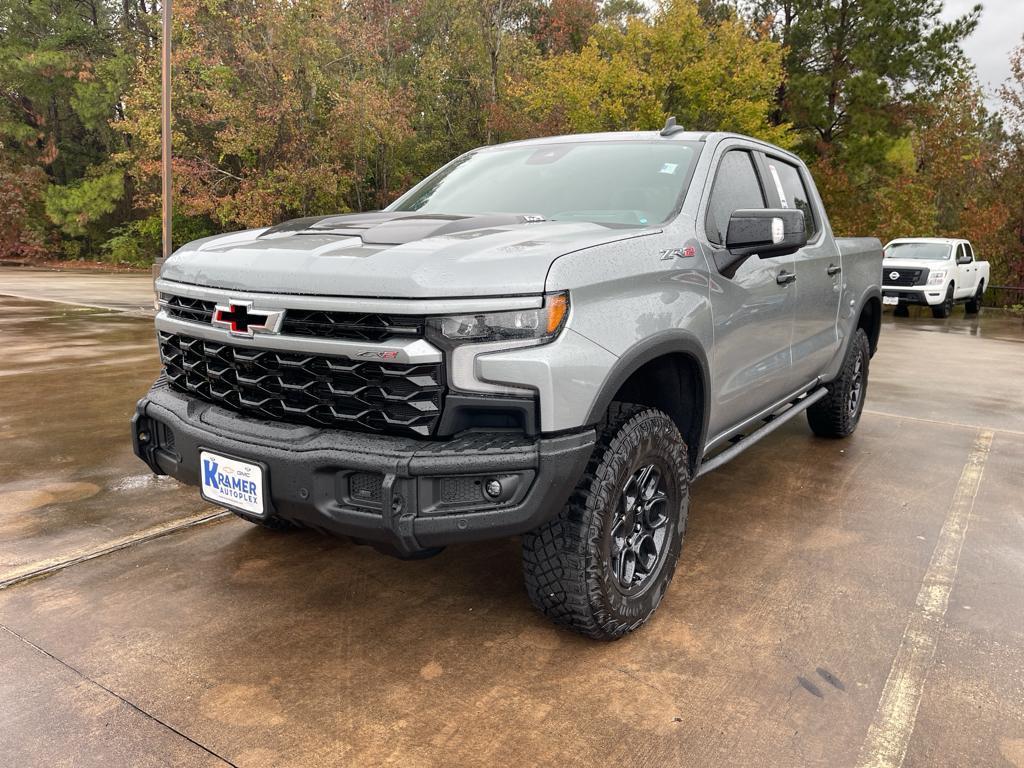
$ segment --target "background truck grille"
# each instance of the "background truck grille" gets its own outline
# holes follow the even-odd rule
[[[883,268],[882,273],[882,282],[883,286],[913,286],[922,284],[926,281],[928,270],[917,268]],[[899,277],[893,278],[891,274],[897,274]]]
[[[332,427],[425,436],[433,433],[440,415],[444,391],[442,363],[410,364],[354,361],[344,357],[254,349],[167,333],[159,332],[160,355],[171,387],[228,408],[263,418]]]
[[[385,341],[395,336],[407,337],[419,337],[423,335],[424,318],[416,316],[373,314],[308,310],[287,310],[283,321],[282,334],[347,339],[375,342]]]

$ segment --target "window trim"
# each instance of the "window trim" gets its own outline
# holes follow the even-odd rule
[[[805,247],[813,246],[819,244],[823,235],[823,218],[821,214],[816,196],[811,193],[812,187],[808,183],[808,174],[802,164],[797,163],[778,154],[768,151],[761,150],[757,153],[761,156],[760,160],[764,163],[764,173],[769,176],[768,159],[788,165],[795,170],[808,201],[811,212],[812,224],[816,230],[813,238],[808,240]],[[777,207],[781,207],[781,200],[777,197],[778,192],[773,189],[776,195],[774,202]]]
[[[704,237],[711,245],[720,248],[725,248],[725,243],[716,242],[717,232],[713,238],[707,224],[712,210],[712,201],[723,165],[727,155],[732,152],[739,152],[747,155],[752,167],[761,194],[764,207],[768,208],[769,199],[765,187],[765,181],[758,166],[756,157],[757,149],[741,145],[732,145],[725,148],[719,156],[706,199],[703,221]]]

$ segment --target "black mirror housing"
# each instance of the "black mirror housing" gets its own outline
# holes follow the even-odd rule
[[[762,258],[768,258],[792,254],[806,245],[807,241],[804,213],[797,209],[783,209],[743,209],[734,211],[729,220],[726,241],[726,248],[733,257],[744,257],[755,254]]]

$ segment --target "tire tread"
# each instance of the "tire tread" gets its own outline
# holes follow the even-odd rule
[[[608,640],[617,639],[639,627],[650,617],[649,613],[630,623],[619,622],[601,611],[599,563],[590,555],[599,536],[601,515],[614,501],[615,486],[611,481],[630,457],[625,445],[633,431],[657,428],[671,433],[666,435],[678,449],[677,464],[684,467],[683,490],[688,484],[686,445],[671,419],[659,410],[650,407],[625,403],[613,403],[585,471],[565,506],[555,518],[521,537],[524,578],[527,592],[533,604],[551,620],[591,638]],[[685,515],[679,522],[680,541],[685,527]],[[675,562],[665,564],[670,571],[666,588]]]

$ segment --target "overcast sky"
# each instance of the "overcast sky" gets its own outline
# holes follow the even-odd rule
[[[990,107],[997,108],[999,103],[995,96],[996,90],[1010,74],[1009,55],[1012,49],[1021,44],[1024,36],[1024,0],[950,0],[945,0],[944,18],[951,20],[967,12],[978,1],[983,5],[980,21],[975,31],[963,44],[966,54],[974,61],[979,79],[987,94]]]

